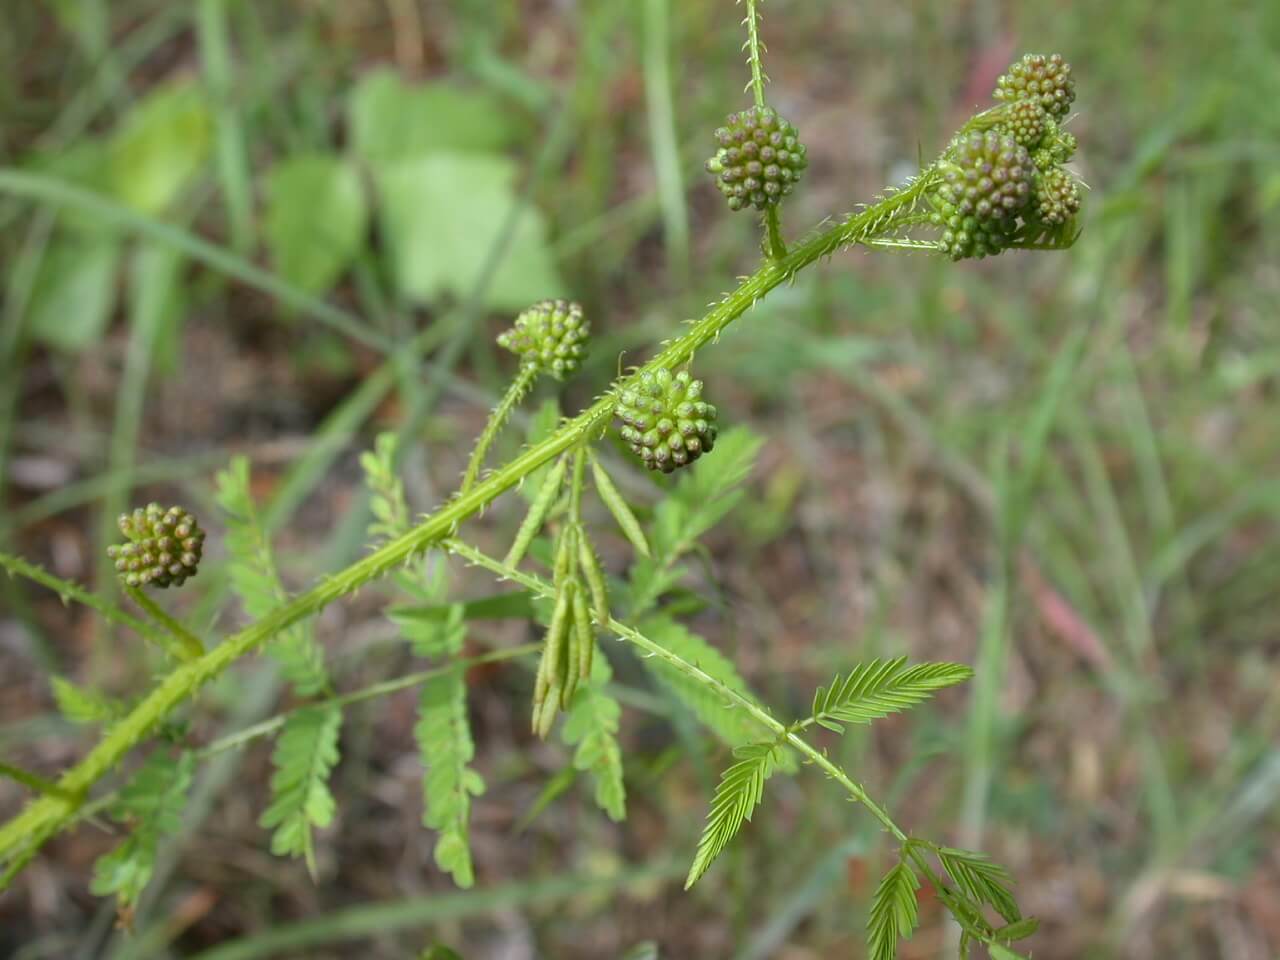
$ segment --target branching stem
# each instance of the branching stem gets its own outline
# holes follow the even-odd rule
[[[500,432],[514,410],[519,404],[537,377],[538,368],[535,364],[522,363],[506,392],[492,412],[471,454],[460,488],[460,493],[466,493],[474,484],[478,476],[489,448]]]
[[[140,588],[125,586],[124,590],[151,618],[164,629],[165,649],[181,662],[189,662],[202,656],[205,652],[202,642],[178,621],[166,612]],[[177,643],[167,642],[171,639]]]
[[[113,725],[89,753],[57,781],[66,797],[77,798],[114,769],[122,758],[201,688],[282,631],[407,562],[456,531],[461,522],[474,515],[537,468],[577,445],[598,435],[612,417],[618,392],[644,373],[673,368],[688,359],[777,286],[792,279],[802,269],[853,244],[863,243],[892,231],[898,217],[908,215],[933,183],[932,168],[908,187],[858,211],[794,247],[784,258],[768,261],[640,369],[618,380],[604,395],[546,439],[529,448],[424,519],[417,526],[286,603],[199,657],[174,669],[124,717]],[[0,862],[7,865],[0,881],[0,891],[45,842],[75,816],[80,800],[45,794],[0,827]]]

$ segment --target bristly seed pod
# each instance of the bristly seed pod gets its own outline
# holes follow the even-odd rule
[[[531,306],[518,315],[512,327],[498,336],[497,343],[520,357],[523,362],[562,380],[576,371],[586,353],[586,347],[591,326],[584,320],[582,306],[565,300],[545,300]]]
[[[200,563],[205,535],[193,515],[177,505],[165,510],[156,502],[119,516],[118,526],[129,542],[108,547],[107,552],[120,576],[128,586],[137,588],[150,584],[158,587],[181,586],[189,577],[194,576]]]
[[[714,176],[717,188],[725,197],[731,210],[739,210],[749,206],[761,211],[778,204],[793,188],[808,164],[806,146],[799,141],[797,129],[770,108],[753,108],[729,115],[724,126],[717,129],[715,135],[719,148],[714,156],[706,161],[705,169]]]
[[[623,424],[618,433],[649,469],[668,472],[698,459],[704,452],[712,451],[717,434],[717,409],[701,399],[703,383],[683,371],[673,375],[666,368],[653,372],[647,372],[620,394],[616,411]]]
[[[1058,53],[1047,57],[1037,54],[1027,54],[1010,66],[1006,74],[998,78],[997,87],[993,94],[994,99],[1009,102],[1030,99],[1038,101],[1044,110],[1055,118],[1061,118],[1067,114],[1075,98],[1075,82],[1071,74],[1071,67]]]

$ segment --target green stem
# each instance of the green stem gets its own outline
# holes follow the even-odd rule
[[[752,76],[750,85],[753,92],[755,104],[759,109],[765,107],[764,87],[765,77],[763,73],[761,55],[762,45],[759,38],[759,15],[757,9],[757,0],[746,0],[747,12],[744,22],[747,28],[748,37],[749,63]]]
[[[621,379],[597,401],[544,440],[532,446],[427,517],[412,530],[391,541],[230,637],[195,661],[181,665],[167,676],[119,722],[112,726],[89,754],[60,778],[57,785],[73,797],[81,796],[182,704],[235,663],[284,630],[399,566],[456,531],[460,523],[484,508],[534,470],[583,441],[598,435],[611,419],[619,391],[648,372],[673,368],[689,359],[775,287],[794,278],[801,269],[852,244],[865,242],[892,227],[896,217],[909,213],[933,182],[931,170],[902,191],[892,194],[798,245],[782,259],[769,261],[635,373]],[[52,835],[76,815],[77,802],[43,795],[0,828],[0,860],[7,859],[10,866],[0,880],[0,890]],[[0,190],[18,176],[0,173]]]
[[[478,476],[489,448],[538,375],[538,367],[533,364],[522,363],[518,372],[500,401],[491,414],[475,445],[466,469],[460,488],[460,493],[466,493],[474,484]]]
[[[765,222],[768,242],[769,256],[776,261],[785,258],[787,254],[787,249],[781,234],[779,213],[776,205],[771,205],[766,209]]]
[[[176,643],[166,642],[164,649],[180,661],[189,662],[202,657],[205,651],[202,642],[179,622],[167,613],[140,588],[126,586],[124,591],[164,629],[166,641],[175,639]]]

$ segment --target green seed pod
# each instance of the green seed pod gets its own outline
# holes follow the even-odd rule
[[[995,99],[1007,102],[1031,99],[1037,101],[1047,113],[1056,118],[1060,118],[1066,115],[1075,99],[1075,84],[1070,66],[1058,53],[1050,56],[1027,54],[1010,66],[1007,73],[998,78],[997,87],[993,94]]]
[[[193,515],[177,505],[165,510],[156,502],[119,517],[118,526],[129,542],[108,547],[107,552],[121,578],[128,586],[138,588],[149,584],[159,587],[179,586],[196,573],[201,559],[205,535]]]
[[[673,375],[667,370],[661,369],[655,372],[647,372],[620,393],[616,412],[623,424],[620,435],[648,468],[669,473],[677,467],[693,462],[704,453],[712,450],[717,434],[717,409],[701,399],[703,384],[683,371]]]
[[[705,169],[715,177],[716,185],[733,211],[751,206],[760,211],[776,205],[791,192],[808,164],[806,146],[799,141],[797,129],[770,108],[753,108],[729,115],[724,126],[717,129],[715,135],[719,148],[714,156],[706,161]]]
[[[589,678],[593,659],[595,642],[594,632],[585,598],[581,590],[575,592],[573,599],[573,638],[569,648],[569,662],[567,666],[567,679],[561,695],[561,708],[567,710],[581,678]]]
[[[591,327],[584,319],[582,307],[578,304],[563,300],[545,300],[531,306],[517,316],[512,327],[498,336],[497,343],[520,357],[523,362],[562,380],[576,371],[586,353],[586,347]]]
[[[1056,226],[1066,223],[1077,215],[1081,207],[1081,198],[1077,181],[1069,172],[1059,167],[1055,167],[1037,177],[1035,189],[1034,206],[1036,214],[1043,223]]]

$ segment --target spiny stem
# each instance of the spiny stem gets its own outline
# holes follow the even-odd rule
[[[892,225],[896,216],[909,212],[933,182],[931,170],[907,187],[850,216],[793,248],[782,260],[770,260],[636,372],[619,380],[596,402],[543,441],[527,449],[408,531],[233,635],[196,660],[178,666],[124,717],[110,728],[90,753],[58,779],[59,788],[76,798],[113,769],[126,754],[183,703],[236,662],[285,629],[409,561],[440,540],[454,534],[459,524],[488,505],[534,470],[602,430],[613,414],[617,393],[644,374],[672,368],[689,359],[767,293],[819,259],[855,243],[867,242]],[[74,817],[79,803],[45,794],[0,828],[0,859],[9,858],[9,866],[0,878],[0,890],[53,834]]]
[[[764,87],[765,77],[762,70],[761,45],[759,37],[759,14],[757,10],[757,0],[746,0],[747,14],[744,20],[748,34],[747,45],[749,52],[749,63],[752,75],[750,84],[754,97],[755,105],[759,108],[765,107]]]
[[[202,642],[179,622],[167,613],[141,589],[125,585],[124,591],[157,622],[165,631],[165,649],[179,661],[189,662],[202,656],[205,652]],[[169,639],[176,640],[177,644],[168,642]]]
[[[509,386],[506,392],[491,414],[475,445],[461,483],[460,492],[465,493],[473,486],[478,476],[489,448],[536,378],[538,371],[537,365],[524,363]]]

